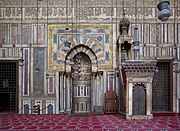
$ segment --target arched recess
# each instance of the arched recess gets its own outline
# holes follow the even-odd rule
[[[98,68],[97,61],[97,57],[93,51],[92,49],[85,45],[81,44],[80,44],[76,46],[75,46],[70,50],[66,56],[66,60],[65,58],[66,64],[68,61],[72,61],[72,60],[76,54],[82,52],[86,54],[90,59],[92,64],[92,72],[97,72],[97,66]]]
[[[93,89],[91,85],[91,61],[89,57],[84,53],[82,52],[80,52],[76,54],[73,59],[74,60],[74,64],[72,68],[73,75],[72,76],[72,81],[73,79],[72,86],[72,106],[72,111],[76,113],[83,112],[90,113],[91,111],[91,107],[92,103],[91,98]]]
[[[66,71],[67,73],[71,73],[75,71],[75,67],[77,66],[76,60],[79,56],[83,57],[82,59],[81,66],[85,65],[83,63],[83,62],[86,63],[86,62],[88,63],[88,67],[91,67],[87,69],[86,69],[85,73],[86,75],[82,77],[79,78],[81,79],[76,79],[76,77],[73,77],[73,73],[72,76],[72,81],[73,79],[72,88],[72,92],[71,96],[72,102],[73,103],[69,104],[73,106],[71,108],[73,112],[91,112],[93,103],[93,92],[94,88],[91,82],[91,73],[96,73],[97,71],[97,58],[95,54],[92,49],[85,45],[81,44],[78,45],[73,47],[68,53],[65,60],[66,66]],[[72,62],[73,60],[74,64],[75,65],[70,65],[67,63],[71,61]],[[70,71],[69,68],[71,66],[74,68],[70,68]]]

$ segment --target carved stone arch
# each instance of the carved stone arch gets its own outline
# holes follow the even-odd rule
[[[144,83],[136,83],[133,85],[133,89],[137,86],[143,86],[146,91],[146,84]]]
[[[90,59],[92,64],[92,72],[97,72],[97,65],[98,67],[97,62],[97,58],[95,54],[92,49],[85,45],[81,44],[80,44],[76,46],[75,46],[72,48],[71,49],[66,56],[65,61],[71,61],[76,54],[82,52],[86,54]]]

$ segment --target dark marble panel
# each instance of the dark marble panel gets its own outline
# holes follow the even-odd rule
[[[44,52],[43,48],[34,48],[34,55],[33,53],[34,57],[33,62],[34,63],[33,76],[34,79],[33,80],[34,94],[35,92],[34,96],[38,97],[43,95],[44,85]]]

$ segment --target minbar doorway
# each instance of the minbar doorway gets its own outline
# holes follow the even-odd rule
[[[19,70],[18,65],[18,61],[12,60],[8,61],[10,60],[5,61],[7,60],[2,61],[1,59],[0,64],[0,113],[9,112],[13,113],[17,112],[18,98],[18,74]]]

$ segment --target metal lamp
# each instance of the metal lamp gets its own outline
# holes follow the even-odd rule
[[[21,49],[21,58],[19,60],[19,64],[20,66],[24,66],[24,64],[23,53],[23,49],[21,47],[20,51]]]
[[[140,46],[139,48],[140,41],[136,40],[134,41],[133,42],[133,46],[134,44],[133,51],[139,51],[140,50]]]
[[[70,59],[66,61],[66,64],[72,66],[74,65],[74,63],[73,59]]]
[[[67,41],[66,41],[62,44],[64,44],[63,51],[67,53],[70,49],[70,47],[71,43]]]
[[[49,74],[47,71],[46,75],[46,79],[48,79],[50,75]]]
[[[157,6],[157,7],[160,12],[158,16],[158,19],[162,21],[167,21],[168,19],[171,15],[171,11],[169,9],[170,2],[168,1],[164,1],[160,2]]]
[[[74,74],[77,75],[79,74],[79,69],[77,68],[74,69]]]
[[[179,58],[175,57],[173,59],[173,65],[178,65],[178,59]]]
[[[19,60],[19,65],[22,66],[24,65],[24,62],[23,64],[24,60],[25,59],[21,58]]]

